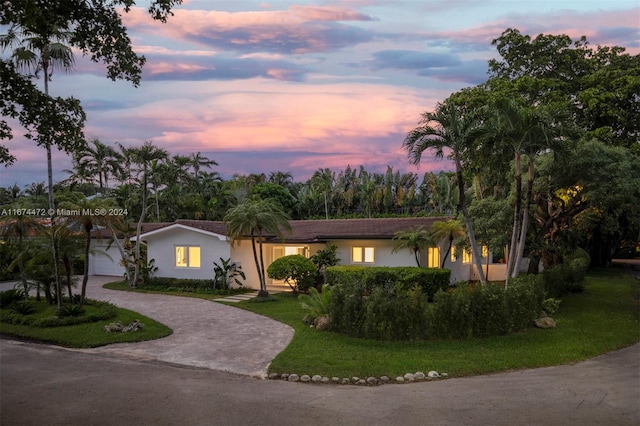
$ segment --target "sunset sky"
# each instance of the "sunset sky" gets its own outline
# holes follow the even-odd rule
[[[448,160],[437,161],[426,155],[420,168],[410,165],[401,144],[407,132],[417,125],[421,114],[459,89],[481,83],[487,79],[487,60],[498,56],[490,42],[511,26],[528,35],[567,34],[576,39],[585,34],[592,45],[621,45],[634,55],[640,53],[640,1],[536,0],[391,1],[387,0],[265,1],[236,0],[218,1],[190,0],[179,7],[165,25],[151,20],[142,2],[123,18],[136,51],[147,56],[141,87],[135,88],[127,82],[107,80],[105,68],[79,56],[73,73],[54,75],[50,88],[52,95],[79,97],[87,114],[85,133],[88,140],[96,138],[107,144],[139,145],[148,140],[174,154],[188,154],[199,151],[220,164],[213,169],[228,179],[234,174],[290,172],[296,181],[305,181],[317,168],[341,169],[363,165],[370,171],[384,171],[388,165],[403,172],[420,172],[450,169]],[[0,186],[23,185],[46,180],[45,150],[22,138],[22,129],[15,128],[15,139],[3,142],[19,160],[12,166],[0,169]],[[55,152],[55,180],[64,179],[71,163],[65,153]]]

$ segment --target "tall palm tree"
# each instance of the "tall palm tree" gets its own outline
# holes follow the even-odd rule
[[[563,115],[562,111],[555,111],[551,114],[547,114],[544,107],[531,107],[523,106],[511,99],[501,99],[495,103],[495,116],[491,126],[487,131],[495,133],[494,138],[514,154],[515,199],[513,225],[507,268],[507,277],[515,278],[519,272],[519,267],[524,251],[528,225],[529,207],[531,203],[535,168],[535,160],[538,154],[557,145],[555,141],[563,135],[563,127],[559,124],[559,120]],[[523,201],[522,186],[522,156],[528,157],[527,168],[527,188]]]
[[[409,230],[396,232],[393,238],[395,242],[392,252],[397,252],[402,249],[408,248],[413,252],[418,267],[421,267],[419,257],[420,251],[428,247],[436,247],[436,242],[430,232],[424,229],[424,226],[418,226]]]
[[[135,288],[139,277],[141,257],[140,244],[140,236],[142,228],[142,224],[147,216],[147,203],[149,176],[151,163],[155,160],[165,159],[169,156],[166,150],[155,147],[151,141],[147,141],[140,148],[129,148],[129,154],[133,163],[138,166],[140,188],[142,195],[142,210],[136,228],[136,240],[134,260],[135,261],[134,272],[130,285]]]
[[[49,84],[55,70],[69,71],[73,66],[75,59],[71,48],[65,44],[70,38],[71,34],[63,28],[58,28],[52,25],[45,31],[38,33],[29,28],[16,26],[10,27],[8,33],[0,38],[0,46],[4,49],[15,46],[12,56],[17,68],[30,72],[38,79],[41,72],[43,76],[45,95],[49,96]],[[55,212],[52,157],[51,143],[45,144],[47,159],[49,210]],[[52,246],[54,261],[54,270],[56,277],[56,293],[58,308],[62,308],[62,293],[58,263],[59,259],[57,247],[52,232]],[[55,221],[55,216],[51,216],[53,226]]]
[[[254,259],[260,283],[260,289],[259,296],[265,297],[269,295],[266,285],[265,270],[263,255],[263,242],[265,234],[275,234],[282,239],[283,235],[282,229],[291,230],[289,223],[289,217],[284,211],[279,203],[275,202],[270,199],[264,200],[256,198],[257,199],[247,199],[242,203],[228,211],[223,220],[227,223],[227,235],[235,242],[250,236],[251,240]],[[259,255],[256,246],[257,242],[259,246]]]
[[[463,157],[471,149],[471,145],[475,140],[475,133],[479,126],[479,120],[471,113],[465,113],[462,108],[451,101],[446,101],[437,105],[435,112],[426,112],[422,114],[421,125],[409,132],[402,145],[408,152],[408,156],[413,164],[419,164],[424,150],[435,150],[436,157],[443,158],[445,147],[450,150],[449,158],[454,161],[457,179],[459,195],[459,210],[463,215],[474,259],[480,280],[484,284],[486,280],[483,271],[479,252],[465,198],[465,185],[463,175]]]
[[[432,235],[437,240],[444,240],[448,241],[448,247],[446,252],[442,259],[441,268],[444,268],[445,263],[451,251],[454,239],[464,236],[464,231],[460,224],[457,220],[451,219],[447,221],[440,221],[433,224],[432,229]]]

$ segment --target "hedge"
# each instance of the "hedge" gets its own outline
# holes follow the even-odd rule
[[[436,293],[440,290],[446,290],[449,285],[451,271],[447,269],[433,268],[403,267],[377,267],[355,266],[335,266],[327,268],[327,282],[333,285],[358,282],[363,284],[365,291],[370,292],[374,289],[380,287],[387,289],[395,288],[396,284],[400,284],[403,289],[408,290],[419,287],[426,296],[431,300]]]

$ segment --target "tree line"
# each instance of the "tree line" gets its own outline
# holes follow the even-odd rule
[[[47,91],[54,72],[71,69],[74,48],[106,66],[108,77],[139,84],[144,58],[135,54],[121,20],[132,1],[50,2],[23,0],[6,3],[0,13],[0,23],[10,30],[0,38],[0,46],[11,53],[10,59],[0,59],[1,139],[12,138],[13,130],[5,118],[13,118],[27,131],[26,136],[47,151],[48,184],[35,183],[23,192],[15,186],[0,190],[1,206],[43,205],[55,212],[58,205],[119,206],[128,212],[127,217],[101,225],[110,230],[122,225],[139,229],[144,221],[171,221],[182,218],[218,220],[246,200],[273,200],[294,219],[434,214],[457,216],[464,222],[474,259],[480,259],[477,247],[481,243],[495,250],[507,246],[508,269],[516,275],[518,260],[525,255],[532,259],[532,272],[541,261],[546,268],[558,264],[576,247],[586,247],[596,265],[606,264],[621,247],[635,253],[640,231],[640,55],[628,55],[623,47],[591,47],[585,37],[575,41],[565,35],[523,35],[516,29],[507,29],[493,41],[500,58],[488,61],[489,77],[485,83],[456,92],[422,115],[422,119],[400,144],[406,149],[410,163],[419,163],[425,155],[446,156],[455,164],[455,172],[419,175],[387,169],[385,173],[370,172],[361,167],[342,170],[318,169],[307,182],[295,182],[287,171],[223,178],[212,169],[216,162],[200,154],[173,155],[149,142],[134,148],[85,139],[82,131],[85,115],[78,100],[51,97]],[[56,300],[61,303],[61,272],[65,261],[61,245],[62,223],[54,214],[49,228],[56,282]],[[67,180],[53,184],[50,151],[54,146],[70,154],[74,163]],[[177,0],[150,2],[150,17],[165,22]],[[9,165],[15,160],[6,147],[0,147],[0,164]],[[84,218],[78,225],[86,232],[96,219]],[[140,253],[135,253],[134,278],[140,273]],[[31,77],[44,78],[44,92],[32,82]],[[11,233],[13,239],[29,235],[23,230]]]

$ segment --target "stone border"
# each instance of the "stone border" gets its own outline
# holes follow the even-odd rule
[[[363,386],[376,386],[384,384],[400,384],[423,381],[429,381],[437,379],[444,379],[448,377],[448,373],[439,373],[436,371],[430,371],[426,374],[422,372],[411,373],[407,373],[402,376],[397,376],[394,380],[387,376],[380,376],[379,378],[372,376],[365,379],[357,377],[345,378],[334,377],[330,378],[325,376],[317,375],[310,376],[306,374],[300,375],[294,373],[288,374],[270,373],[267,378],[270,380],[279,380],[293,382],[324,384],[338,384],[345,385],[349,384]]]

